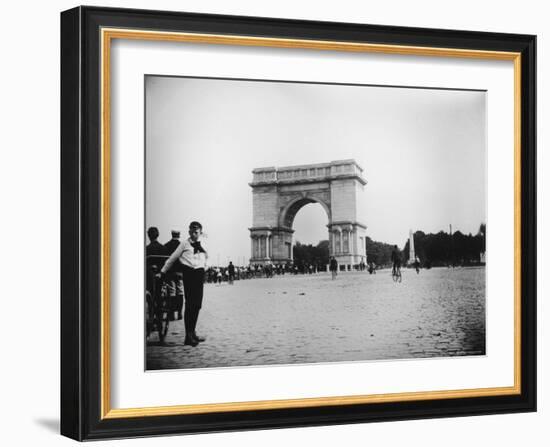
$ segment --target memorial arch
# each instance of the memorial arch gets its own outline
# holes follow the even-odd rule
[[[336,258],[340,266],[350,269],[362,262],[366,264],[366,247],[365,236],[366,226],[363,222],[364,187],[366,183],[362,176],[363,169],[353,160],[341,160],[327,163],[282,167],[257,168],[252,171],[253,179],[251,183],[253,198],[253,223],[250,229],[251,245],[251,255],[250,262],[254,264],[281,263],[292,261],[293,233],[293,224],[295,216],[302,207],[310,203],[319,203],[328,215],[328,225],[329,255]]]

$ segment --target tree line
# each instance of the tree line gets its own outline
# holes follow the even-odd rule
[[[447,266],[470,265],[477,265],[483,263],[482,253],[485,253],[486,247],[486,224],[481,224],[476,235],[468,234],[467,235],[457,231],[451,234],[441,231],[435,234],[426,234],[421,231],[414,232],[414,239],[415,253],[418,257],[423,265],[428,266]],[[409,240],[407,240],[403,249],[404,260],[408,262],[409,254]]]
[[[326,266],[329,262],[329,240],[322,240],[315,246],[308,244],[303,244],[297,241],[293,248],[293,257],[295,265],[311,265],[321,267]]]
[[[476,235],[466,234],[456,231],[452,234],[441,231],[437,233],[425,233],[421,231],[415,231],[414,236],[415,253],[423,267],[470,265],[477,265],[483,262],[482,255],[486,248],[486,224],[482,222]],[[294,262],[298,264],[325,265],[329,263],[329,243],[327,239],[319,242],[316,246],[303,244],[297,241],[293,248]],[[370,237],[366,237],[367,263],[373,263],[378,266],[386,266],[391,264],[391,254],[394,246],[383,242],[373,241]],[[401,257],[404,262],[409,262],[409,242],[408,237],[401,249]]]

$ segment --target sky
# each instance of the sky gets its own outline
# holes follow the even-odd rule
[[[249,228],[252,224],[252,191],[249,185],[253,168],[329,162],[333,160],[354,159],[363,169],[363,177],[368,182],[361,197],[367,234],[373,240],[404,246],[410,230],[429,232],[456,230],[475,234],[481,223],[486,221],[486,154],[486,92],[374,86],[360,86],[175,77],[145,76],[146,111],[146,186],[145,191],[146,225],[159,227],[161,243],[169,240],[171,229],[178,229],[185,235],[190,221],[199,220],[203,225],[213,262],[224,264],[230,260],[240,264],[250,256]],[[312,204],[300,209],[294,222],[295,240],[314,244],[327,237],[328,216],[319,204]]]

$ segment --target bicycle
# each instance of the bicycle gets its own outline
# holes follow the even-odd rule
[[[146,291],[146,338],[155,331],[158,332],[158,340],[163,344],[168,331],[170,316],[173,310],[167,291],[166,283],[160,278],[154,277],[151,291]]]
[[[392,278],[394,282],[398,282],[401,283],[402,279],[401,269],[400,266],[394,266],[396,267],[392,268]]]

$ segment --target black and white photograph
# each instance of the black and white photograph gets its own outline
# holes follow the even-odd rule
[[[462,357],[486,355],[486,309],[487,155],[486,90],[442,89],[408,86],[342,84],[146,75],[144,81],[145,107],[145,313],[145,370],[160,370]]]
[[[61,304],[53,313],[31,312],[49,327],[61,326],[57,334],[59,362],[48,373],[60,373],[54,405],[45,405],[44,394],[33,392],[34,384],[26,380],[26,394],[39,401],[25,404],[49,425],[41,408],[51,407],[62,435],[78,441],[166,436],[166,442],[180,442],[179,435],[230,436],[240,443],[280,445],[316,435],[326,445],[348,440],[464,445],[480,441],[511,445],[541,438],[540,409],[541,329],[537,298],[543,270],[539,202],[545,180],[536,147],[539,139],[537,81],[542,20],[522,19],[521,8],[499,10],[479,5],[442,12],[436,7],[414,8],[402,1],[393,6],[300,5],[274,10],[261,6],[186,6],[149,5],[69,6],[60,13],[53,41],[61,81],[54,90],[39,82],[23,82],[31,90],[37,85],[60,106],[57,126],[48,113],[35,132],[17,130],[17,136],[47,135],[54,128],[60,144],[58,210],[46,196],[39,205],[58,212],[61,275],[45,268],[31,271],[58,280]],[[14,346],[21,356],[7,356],[19,374],[53,354],[36,321],[27,324],[36,340]],[[26,183],[43,185],[33,171],[55,172],[25,150]],[[43,209],[29,206],[27,235],[56,234],[36,223]],[[14,418],[13,435],[33,432]],[[28,48],[22,65],[43,53]],[[19,262],[16,269],[29,276],[28,263]],[[45,145],[25,146],[42,155]],[[30,282],[13,279],[19,290]]]

